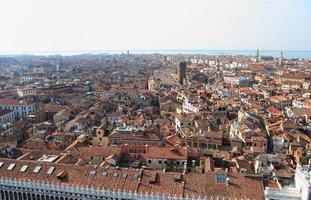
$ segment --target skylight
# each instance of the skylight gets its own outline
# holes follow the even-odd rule
[[[21,172],[25,172],[27,170],[28,166],[29,165],[23,165],[21,169],[20,170]]]
[[[32,171],[35,173],[39,173],[41,169],[41,166],[36,166],[34,170]]]
[[[14,164],[10,164],[8,168],[7,169],[11,171],[12,170],[13,170],[16,165]]]
[[[90,171],[90,176],[95,176],[96,175],[96,171]]]
[[[52,166],[48,169],[47,174],[50,175],[54,172],[55,168],[56,167]]]
[[[103,171],[102,175],[105,176],[107,176],[108,172],[107,171]]]

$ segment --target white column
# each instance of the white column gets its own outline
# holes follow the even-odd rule
[[[15,192],[17,197],[17,200],[22,200],[20,199],[19,198],[18,192]],[[13,193],[13,198],[15,198],[14,191]]]
[[[4,200],[7,200],[6,194],[4,190]]]
[[[10,191],[8,191],[8,200],[11,200]]]

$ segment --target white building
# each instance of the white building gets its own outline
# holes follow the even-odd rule
[[[249,79],[248,79],[244,77],[228,76],[224,76],[224,82],[229,84],[241,86],[239,87],[248,87],[250,83],[249,84]]]
[[[35,111],[36,107],[35,108],[35,103],[31,103],[24,100],[10,99],[0,99],[0,107],[1,109],[12,110],[14,113],[14,117],[16,118],[23,117],[27,117]]]
[[[14,116],[14,112],[11,110],[0,110],[0,124],[2,124],[13,123],[15,118]]]
[[[183,113],[195,113],[200,111],[200,104],[191,102],[189,102],[188,98],[185,97],[183,103],[182,102]]]
[[[33,68],[33,72],[36,73],[52,73],[56,71],[56,66],[50,65],[45,65],[43,66],[37,66]]]
[[[21,76],[21,81],[24,82],[28,82],[34,80],[34,77],[32,75],[28,75],[26,74]]]
[[[273,152],[276,153],[282,153],[280,152],[286,153],[287,149],[288,151],[290,141],[289,137],[284,134],[280,135],[274,135],[272,138],[273,148]]]
[[[271,200],[275,199],[280,200],[310,200],[311,198],[311,194],[310,196],[311,190],[311,167],[309,166],[301,166],[303,167],[299,167],[296,169],[295,180],[295,187],[290,187],[277,189],[267,188],[265,190],[265,196],[267,200]]]
[[[311,108],[311,101],[308,99],[296,99],[292,101],[292,106],[298,108]]]
[[[19,97],[35,96],[37,92],[36,89],[37,88],[30,88],[26,87],[28,88],[17,88],[17,93]]]

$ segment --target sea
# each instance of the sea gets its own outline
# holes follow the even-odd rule
[[[196,50],[170,49],[168,51],[167,49],[163,50],[159,49],[159,50],[99,50],[91,51],[93,50],[73,51],[52,51],[30,52],[26,53],[8,54],[0,54],[0,57],[6,56],[21,55],[46,55],[44,56],[53,55],[61,55],[68,56],[72,55],[91,54],[112,54],[110,55],[117,54],[125,54],[129,51],[130,54],[163,54],[167,55],[176,54],[202,55],[208,55],[215,56],[219,55],[242,56],[255,56],[258,50],[202,50],[204,49]],[[283,57],[287,59],[307,59],[311,60],[311,51],[284,50],[283,51]],[[280,57],[281,53],[281,50],[259,50],[260,56],[265,56]]]

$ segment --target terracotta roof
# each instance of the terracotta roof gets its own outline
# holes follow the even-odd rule
[[[115,131],[109,135],[108,138],[118,138],[124,140],[134,140],[138,141],[147,140],[160,141],[159,137],[155,134],[156,133],[146,131],[130,132],[123,132]]]
[[[288,99],[286,97],[282,96],[271,96],[270,99],[276,101],[285,101]]]
[[[220,199],[225,198],[229,198],[233,199],[235,198],[242,199],[240,198],[247,199],[264,199],[261,186],[260,181],[250,178],[245,177],[243,174],[235,173],[228,173],[229,184],[219,183],[216,182],[216,173],[210,172],[204,175],[191,173],[186,177],[185,190],[185,194],[192,195],[202,194],[208,198],[213,197],[219,197]]]
[[[172,135],[168,136],[164,139],[167,144],[173,146],[178,144],[182,144],[182,139],[179,137],[175,135]]]
[[[44,109],[45,112],[55,113],[59,112],[63,110],[68,110],[72,111],[74,110],[73,106],[60,105],[56,104],[49,104],[45,106]]]
[[[263,66],[257,65],[253,65],[255,66],[251,66],[250,69],[252,72],[260,72],[268,70]]]
[[[187,159],[188,151],[189,150],[185,147],[181,147],[179,146],[177,147],[149,147],[149,151],[144,154],[144,157],[149,158],[158,158],[175,159]]]
[[[90,158],[93,156],[102,156],[106,158],[107,157],[113,155],[119,155],[121,152],[121,148],[117,147],[81,147],[79,148],[78,149],[79,153],[79,157],[80,159],[88,161],[92,159]]]
[[[215,177],[216,173],[210,172],[205,174],[189,173],[180,176],[180,173],[143,170],[141,169],[105,167],[83,166],[66,164],[46,163],[41,163],[33,161],[24,161],[4,159],[0,159],[3,164],[0,168],[0,176],[6,178],[27,181],[38,181],[42,183],[59,184],[64,184],[72,186],[81,186],[103,190],[112,189],[124,191],[129,191],[141,193],[166,194],[164,195],[174,194],[185,197],[195,195],[195,196],[220,197],[251,199],[259,200],[263,199],[261,184],[258,180],[245,177],[243,174],[235,173],[229,173],[228,178],[230,179],[229,184],[217,183]],[[10,164],[16,164],[12,171],[7,169]],[[24,173],[20,169],[25,165],[29,166]],[[47,173],[51,166],[55,167],[51,174]],[[42,167],[36,174],[34,170],[38,166]],[[181,182],[175,178],[180,177]]]
[[[10,99],[0,99],[0,105],[28,105],[31,103],[26,101],[26,100]]]
[[[308,115],[306,116],[311,116],[311,108],[292,108],[292,110],[295,115],[301,116]]]

